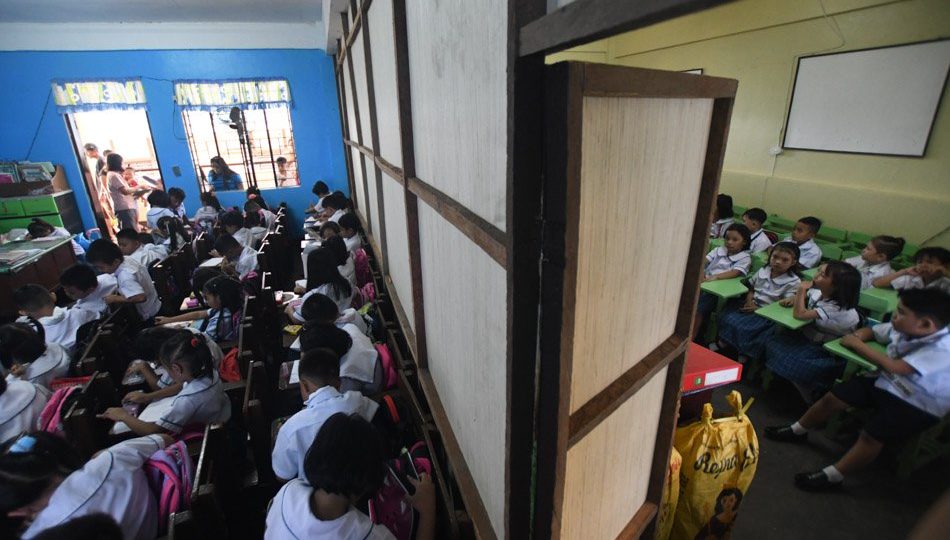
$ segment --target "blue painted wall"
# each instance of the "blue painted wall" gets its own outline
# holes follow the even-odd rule
[[[166,188],[177,186],[185,190],[189,214],[197,210],[199,194],[180,112],[173,102],[172,80],[280,77],[288,79],[295,104],[291,114],[302,186],[263,191],[268,204],[287,202],[299,232],[306,206],[314,198],[310,190],[315,180],[322,179],[334,190],[348,191],[332,59],[321,50],[171,50],[60,52],[0,52],[0,159],[50,161],[64,166],[70,186],[75,190],[85,228],[95,227],[93,213],[63,119],[56,109],[49,92],[51,79],[141,77],[148,101],[153,140]],[[243,194],[231,193],[220,196],[223,205],[236,205],[243,201]],[[171,171],[174,166],[180,166],[182,177],[175,177]]]

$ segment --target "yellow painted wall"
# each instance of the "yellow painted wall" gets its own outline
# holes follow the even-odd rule
[[[780,0],[743,0],[550,56],[549,62],[570,59],[670,70],[704,69],[704,74],[738,79],[739,87],[732,119],[722,181],[722,192],[731,194],[740,206],[758,206],[790,218],[811,214],[820,217],[830,226],[874,234],[883,233],[904,236],[910,242],[950,246],[950,90],[946,89],[924,158],[877,156],[789,150],[774,158],[767,150],[780,144],[798,57],[824,52],[852,50],[950,37],[950,0],[823,0]]]

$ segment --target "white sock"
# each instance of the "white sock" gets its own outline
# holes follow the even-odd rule
[[[834,465],[829,465],[822,470],[831,482],[836,483],[843,481],[843,476]]]
[[[797,421],[791,425],[790,428],[795,435],[801,435],[807,433],[808,429],[805,428]]]

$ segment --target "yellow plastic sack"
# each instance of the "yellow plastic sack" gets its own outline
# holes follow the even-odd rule
[[[654,540],[667,540],[670,536],[673,524],[673,519],[679,498],[680,484],[680,471],[682,463],[682,457],[676,449],[672,447],[669,465],[665,482],[665,487],[664,494],[658,512]]]
[[[734,390],[726,398],[736,415],[713,420],[712,404],[704,404],[701,421],[677,429],[674,438],[674,446],[682,456],[683,462],[680,472],[680,491],[670,538],[674,540],[729,539],[742,502],[753,479],[757,464],[759,448],[754,428],[745,413],[753,400],[743,406],[741,395]]]

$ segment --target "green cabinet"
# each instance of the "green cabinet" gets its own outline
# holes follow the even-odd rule
[[[26,227],[34,217],[42,219],[58,227],[64,227],[72,233],[83,232],[74,193],[70,190],[45,195],[4,198],[0,198],[0,233],[6,233],[13,229]]]
[[[18,217],[24,215],[21,201],[17,199],[0,199],[0,217]]]

